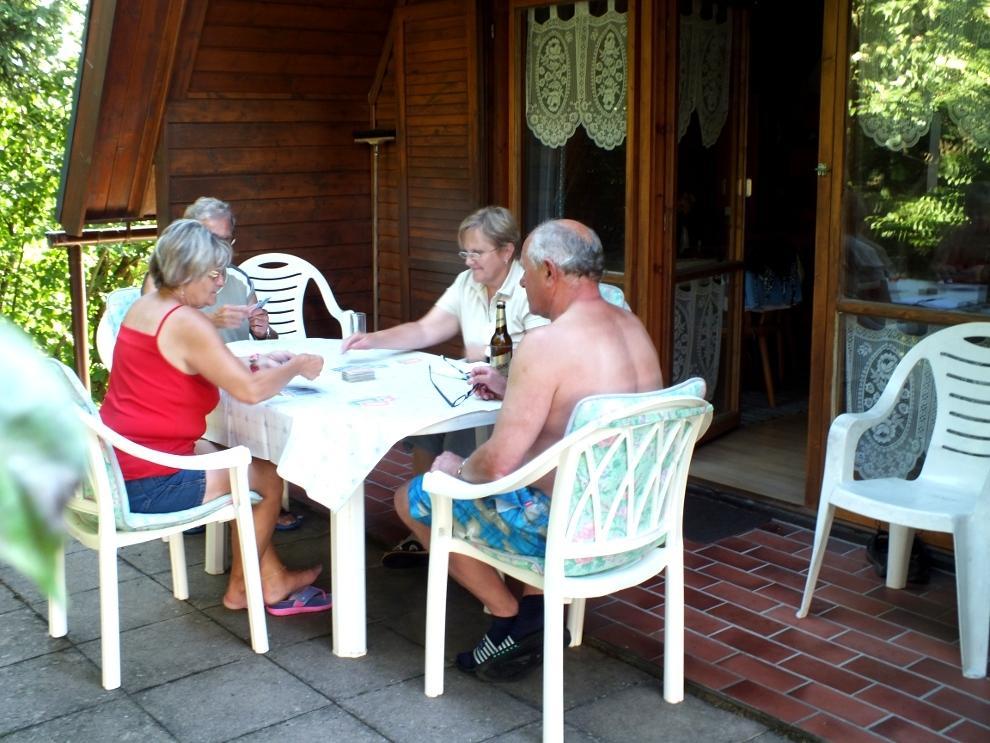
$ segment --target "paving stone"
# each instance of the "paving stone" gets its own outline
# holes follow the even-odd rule
[[[423,678],[417,678],[342,700],[339,704],[396,743],[422,743],[426,735],[430,740],[467,742],[483,740],[507,733],[539,720],[540,711],[520,702],[492,685],[481,684],[456,672],[447,672],[444,695],[431,699],[423,694]]]
[[[327,700],[263,656],[253,656],[246,659],[218,667],[135,694],[135,700],[179,740],[194,742],[223,741],[264,728],[325,706]]]
[[[2,620],[3,630],[0,634],[0,667],[10,665],[24,660],[67,648],[70,643],[64,638],[53,638],[49,636],[47,622],[28,607],[4,614]]]
[[[228,574],[212,575],[205,572],[202,565],[187,567],[187,577],[189,592],[189,604],[198,609],[203,609],[220,605],[228,584]],[[171,570],[166,560],[161,571],[150,576],[171,593],[172,587]]]
[[[570,709],[631,686],[640,685],[659,691],[661,681],[591,647],[580,646],[564,650],[564,699],[565,709]],[[495,684],[503,691],[538,708],[542,708],[543,690],[543,665],[519,681]]]
[[[151,575],[170,570],[170,562],[169,545],[160,539],[156,539],[151,541],[125,547],[119,551],[121,558],[141,572]],[[205,559],[205,546],[204,535],[194,536],[184,535],[184,542],[187,570],[199,569],[201,572]]]
[[[122,685],[129,692],[148,688],[254,655],[250,646],[201,614],[193,613],[121,633]],[[80,644],[79,649],[96,663],[100,664],[100,640]]]
[[[351,743],[372,743],[376,741],[388,741],[384,737],[338,706],[331,704],[323,708],[293,718],[286,721],[238,738],[239,743],[284,743],[288,741],[311,740],[322,740],[326,739],[344,741]]]
[[[12,591],[0,582],[0,615],[13,611],[25,608],[25,603],[18,599]]]
[[[119,583],[118,591],[118,612],[121,632],[186,614],[194,610],[189,603],[175,599],[170,590],[151,578],[140,575],[134,579]],[[67,611],[69,638],[76,643],[86,642],[100,637],[100,592],[98,588],[69,595]],[[33,606],[39,612],[47,612],[46,602]]]
[[[605,742],[626,743],[632,740],[656,740],[662,731],[662,739],[676,741],[696,740],[708,743],[735,743],[749,740],[766,731],[766,727],[755,721],[715,707],[689,694],[680,704],[670,704],[664,701],[659,687],[632,686],[565,713],[566,722]]]
[[[505,734],[490,739],[491,743],[543,743],[543,730],[541,722],[536,722],[522,727]],[[567,743],[597,743],[597,739],[569,725],[565,721],[564,734]]]
[[[423,676],[423,649],[381,625],[371,625],[368,630],[368,654],[360,658],[342,658],[332,655],[330,638],[320,638],[270,652],[271,659],[337,703],[342,699],[385,687],[405,680]]]
[[[66,555],[66,584],[69,594],[89,590],[99,585],[97,553],[93,550],[84,549]],[[6,584],[11,590],[20,595],[23,600],[33,605],[45,602],[47,598],[29,579],[5,564],[0,563],[0,581]],[[118,581],[128,581],[141,575],[132,567],[118,558]]]
[[[4,738],[4,743],[76,743],[80,741],[113,741],[117,743],[162,743],[175,740],[160,725],[130,700],[120,699],[21,730]]]
[[[119,697],[121,691],[107,692],[101,687],[99,674],[92,663],[76,650],[70,648],[0,668],[0,735],[65,715]]]

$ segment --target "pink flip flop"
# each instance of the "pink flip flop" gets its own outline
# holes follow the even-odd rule
[[[332,608],[332,599],[328,592],[311,585],[293,593],[288,598],[265,607],[268,613],[275,616],[287,616],[306,613],[312,613],[326,611]]]

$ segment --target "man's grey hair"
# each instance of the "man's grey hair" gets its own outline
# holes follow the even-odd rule
[[[228,203],[213,197],[200,197],[188,206],[183,214],[183,218],[192,219],[202,222],[223,219],[229,220],[231,228],[235,228],[235,218],[232,209]]]
[[[562,220],[552,220],[543,223],[533,230],[528,239],[528,257],[535,265],[547,261],[557,265],[565,275],[586,276],[599,281],[604,271],[604,256],[602,244],[597,234],[590,228],[582,225],[583,229],[578,229]]]
[[[179,219],[168,226],[159,237],[149,262],[149,270],[156,287],[177,288],[206,275],[209,271],[222,269],[229,265],[231,258],[231,249],[228,243],[212,234],[205,226],[195,219]]]
[[[479,229],[483,235],[497,247],[500,248],[510,244],[517,248],[520,243],[520,230],[514,217],[508,209],[500,206],[487,206],[471,214],[463,220],[458,230],[458,243],[463,249],[463,241],[465,233],[473,229]]]

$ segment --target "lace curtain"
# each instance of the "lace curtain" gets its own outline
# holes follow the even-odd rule
[[[680,15],[679,75],[678,139],[683,138],[689,126],[692,114],[697,113],[703,147],[709,148],[717,141],[726,121],[729,107],[731,47],[731,10],[726,11],[725,21],[718,22],[714,13],[710,19],[703,19],[700,14],[700,5],[696,1],[691,15]]]
[[[536,9],[529,10],[526,73],[526,120],[531,132],[548,148],[562,147],[582,124],[595,145],[609,151],[623,143],[626,135],[627,34],[626,15],[615,10],[614,0],[609,0],[607,11],[601,16],[590,15],[587,1],[575,3],[573,16],[565,21],[559,18],[556,6],[549,7],[549,18],[543,23],[536,22]]]
[[[931,129],[935,111],[945,111],[964,137],[980,147],[990,147],[990,17],[985,0],[915,0],[894,5],[878,0],[859,0],[859,49],[851,56],[853,80],[857,83],[857,97],[850,101],[850,112],[858,121],[864,133],[881,146],[897,152],[911,147]]]
[[[862,478],[894,477],[905,478],[920,465],[932,433],[936,409],[933,378],[927,364],[920,364],[911,373],[901,391],[898,403],[889,417],[866,432],[860,440],[855,457],[856,470]],[[846,409],[850,412],[859,412],[870,409],[882,393],[894,369],[903,356],[925,336],[905,333],[901,323],[889,321],[879,328],[868,328],[851,319],[846,329]]]
[[[676,288],[674,307],[674,326],[673,385],[694,376],[701,376],[706,382],[706,399],[712,400],[718,383],[725,294],[727,279],[723,277],[698,279],[678,284]]]

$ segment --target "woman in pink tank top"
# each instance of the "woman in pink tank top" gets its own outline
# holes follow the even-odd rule
[[[184,218],[169,225],[158,240],[148,270],[157,288],[137,300],[124,318],[114,350],[113,365],[101,417],[113,429],[135,441],[162,452],[187,455],[217,447],[199,440],[205,431],[207,415],[217,404],[221,387],[236,399],[253,404],[277,394],[297,373],[313,380],[322,371],[322,356],[279,352],[253,357],[249,364],[230,353],[210,319],[198,310],[215,303],[231,258],[230,244],[213,235],[198,221]],[[309,585],[320,573],[320,566],[290,571],[281,561],[270,541],[280,507],[283,483],[271,462],[253,459],[249,473],[249,487],[263,497],[253,510],[265,603],[274,614],[330,609],[328,594]],[[187,509],[229,493],[229,477],[226,470],[193,472],[156,465],[117,451],[132,512],[169,512]],[[222,602],[229,609],[247,608],[240,553],[234,548],[229,583]],[[283,605],[293,607],[295,611],[282,610]]]

